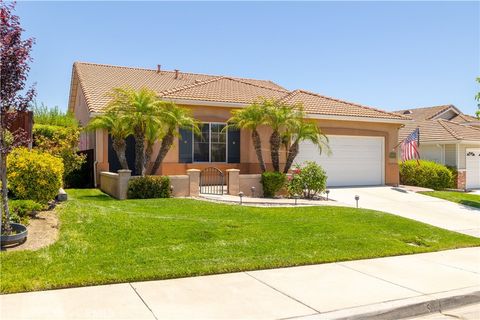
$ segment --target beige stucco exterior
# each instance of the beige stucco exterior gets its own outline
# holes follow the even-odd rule
[[[398,140],[398,130],[402,124],[396,123],[386,123],[375,121],[358,121],[314,119],[326,135],[375,136],[384,137],[385,145],[385,184],[395,185],[399,182],[397,157],[389,157]],[[241,130],[241,150],[240,163],[236,164],[220,163],[179,163],[179,148],[178,139],[175,139],[174,143],[157,173],[164,175],[185,175],[189,169],[202,169],[213,165],[223,171],[230,169],[239,169],[242,174],[255,174],[261,172],[258,163],[251,139],[251,131]],[[100,171],[109,171],[108,154],[108,133],[102,129],[92,133],[82,133],[81,149],[95,149],[95,162],[96,176],[98,182]],[[189,105],[183,105],[183,107],[190,109],[194,117],[202,122],[226,122],[231,116],[232,107]],[[74,115],[84,127],[94,115],[88,111],[86,100],[81,89],[75,91]],[[265,127],[258,128],[262,140],[263,156],[268,168],[271,168],[269,145],[270,128]],[[281,157],[282,166],[285,159],[285,151],[281,150]],[[154,156],[158,151],[160,145],[158,142],[154,147]]]

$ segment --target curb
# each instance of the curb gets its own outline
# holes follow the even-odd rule
[[[480,303],[480,287],[472,287],[474,288],[463,289],[436,294],[421,296],[402,300],[398,300],[348,309],[329,312],[303,317],[295,318],[305,320],[394,320],[403,319],[420,316],[456,308],[476,303]]]

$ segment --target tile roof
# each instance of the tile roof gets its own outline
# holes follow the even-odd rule
[[[431,119],[449,109],[452,108],[460,113],[461,112],[452,105],[439,105],[441,106],[426,107],[422,107],[418,108],[395,111],[395,113],[407,115],[411,117],[412,119],[417,120],[424,120]]]
[[[419,127],[420,131],[420,142],[450,141],[454,142],[463,140],[474,141],[480,141],[480,129],[473,126],[478,119],[464,114],[453,105],[441,105],[443,106],[426,107],[396,111],[396,113],[405,114],[405,111],[411,111],[410,115],[414,121],[406,124],[399,130],[399,142],[406,138],[415,128]],[[450,109],[460,113],[450,119],[435,118],[435,117]]]
[[[397,114],[388,112],[354,103],[349,102],[338,99],[325,96],[303,90],[294,90],[281,99],[281,101],[290,104],[301,103],[307,113],[312,114],[328,115],[345,116],[345,115],[358,117],[379,118],[385,118],[407,120],[410,118]]]
[[[344,116],[396,120],[409,120],[409,117],[372,108],[349,102],[320,95],[302,90],[289,91],[271,81],[179,72],[177,79],[174,71],[165,71],[157,72],[157,70],[96,64],[90,63],[76,62],[73,66],[71,90],[70,94],[69,109],[73,109],[78,85],[82,88],[90,112],[101,112],[108,103],[110,98],[108,94],[114,87],[129,87],[135,89],[146,87],[155,91],[164,99],[170,99],[206,101],[225,103],[249,104],[260,98],[276,99],[289,103],[302,103],[308,113],[319,115]]]

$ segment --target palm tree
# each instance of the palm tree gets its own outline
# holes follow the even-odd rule
[[[297,120],[298,122],[298,115],[296,114],[299,110],[297,106],[293,106],[272,100],[264,100],[262,104],[265,110],[265,124],[272,128],[272,133],[269,142],[270,142],[272,166],[275,172],[280,172],[280,150],[282,143],[282,134],[286,131],[288,127],[294,127]]]
[[[112,100],[109,104],[107,110],[111,110],[119,113],[129,122],[132,129],[135,140],[135,169],[138,174],[145,175],[145,138],[147,127],[159,124],[159,114],[162,103],[155,92],[146,88],[143,88],[137,91],[133,89],[125,88],[114,88],[112,94]]]
[[[144,167],[147,168],[148,163],[149,163],[153,153],[153,148],[156,142],[161,139],[165,134],[165,129],[163,123],[155,121],[148,124],[146,130],[145,138],[146,142],[145,154],[144,163]]]
[[[301,113],[298,113],[296,121],[291,122],[283,137],[287,153],[286,163],[283,172],[287,174],[299,152],[299,146],[300,142],[308,140],[318,147],[320,153],[322,153],[325,148],[327,152],[331,152],[328,145],[328,138],[324,135],[319,127],[315,123],[306,121],[303,117],[299,118]]]
[[[160,112],[161,124],[162,122],[164,128],[162,137],[161,138],[161,145],[158,153],[150,172],[152,175],[156,174],[167,154],[173,144],[175,136],[178,136],[177,128],[185,128],[192,129],[195,133],[199,132],[198,124],[191,114],[190,110],[179,107],[171,101],[164,103]]]
[[[262,173],[266,171],[266,168],[262,153],[262,148],[261,139],[259,134],[257,130],[259,126],[263,125],[265,122],[265,109],[262,104],[254,103],[253,104],[243,109],[235,110],[232,111],[232,117],[228,121],[229,125],[227,127],[231,126],[235,127],[239,129],[243,129],[250,130],[253,143],[256,154],[260,167]]]
[[[98,129],[103,129],[108,131],[112,138],[112,146],[115,152],[120,163],[122,169],[129,169],[125,154],[126,148],[126,142],[125,140],[132,132],[129,124],[123,116],[122,118],[119,114],[112,112],[107,112],[107,113],[96,117],[90,121],[88,125],[84,129],[88,131],[92,131]]]

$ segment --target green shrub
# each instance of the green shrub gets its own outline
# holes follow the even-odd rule
[[[128,198],[133,199],[163,198],[167,198],[170,197],[170,179],[166,176],[145,176],[131,179],[128,185]]]
[[[264,172],[261,177],[261,181],[263,188],[264,197],[272,198],[285,184],[286,179],[286,175],[282,173],[276,172]]]
[[[400,180],[401,184],[423,187],[438,190],[449,188],[453,186],[453,176],[451,171],[446,167],[440,164],[430,161],[420,160],[418,164],[416,160],[410,160],[400,164]]]
[[[78,122],[74,116],[71,112],[64,112],[57,106],[50,108],[43,104],[39,106],[35,104],[33,108],[34,120],[35,124],[41,124],[57,126],[70,127],[78,127]]]
[[[326,174],[322,167],[316,163],[311,161],[306,161],[304,166],[296,165],[293,171],[291,176],[289,176],[287,184],[287,189],[289,196],[302,196],[305,198],[310,199],[318,194],[323,192],[326,188],[326,184],[327,178]]]
[[[34,149],[40,150],[61,158],[64,164],[64,170],[63,179],[67,188],[69,185],[69,181],[68,177],[77,170],[80,169],[85,160],[85,155],[80,155],[77,153],[79,140],[80,130],[79,126],[69,126],[71,127],[53,125],[39,124],[35,124],[33,128],[33,145]]]
[[[30,216],[34,216],[37,212],[43,210],[44,206],[32,200],[9,200],[10,216],[10,220],[13,222],[20,223],[26,225],[28,224],[29,218]]]
[[[447,165],[446,167],[452,174],[452,183],[451,188],[457,188],[458,171],[456,167]]]
[[[63,164],[61,159],[44,152],[33,150],[29,150],[25,148],[16,148],[9,154],[7,164],[8,188],[12,193],[15,198],[25,200],[33,200],[39,203],[44,204],[54,199],[62,185],[62,177],[64,169]]]

